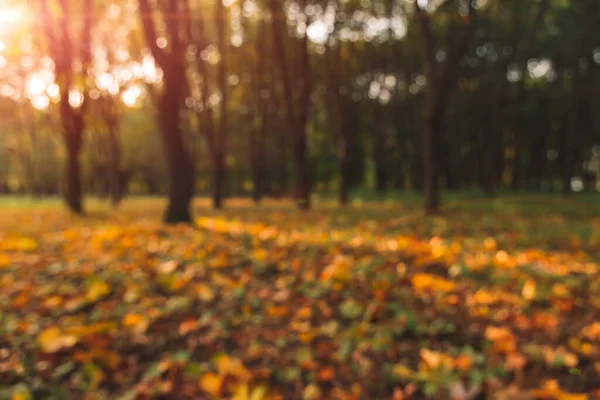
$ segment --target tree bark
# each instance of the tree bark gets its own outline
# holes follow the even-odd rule
[[[92,0],[84,0],[81,15],[83,22],[82,27],[74,38],[71,32],[72,21],[73,15],[68,1],[62,1],[57,4],[60,13],[58,17],[52,13],[49,0],[45,0],[40,3],[41,11],[41,24],[44,29],[51,57],[54,62],[56,79],[61,95],[59,110],[67,154],[66,176],[67,180],[65,196],[66,203],[70,210],[78,214],[83,214],[81,173],[79,160],[83,133],[85,129],[85,120],[84,116],[88,103],[88,91],[85,87],[80,94],[83,98],[78,108],[73,106],[68,102],[71,91],[74,87],[73,82],[78,78],[83,80],[87,79],[92,58],[91,43],[91,33],[93,21],[93,9]],[[74,69],[75,62],[79,62],[81,66],[81,72],[77,73]]]
[[[225,27],[227,22],[225,9],[223,1],[217,1],[215,14],[216,18],[217,36],[217,43],[221,57],[218,67],[217,78],[219,89],[221,96],[219,126],[219,135],[215,138],[214,159],[214,165],[213,200],[213,208],[220,209],[223,205],[224,189],[226,177],[226,167],[225,160],[227,148],[228,122],[228,111],[227,107],[228,103],[227,76],[227,41]]]
[[[163,219],[167,223],[184,223],[191,222],[191,202],[193,195],[194,174],[191,161],[185,149],[181,130],[179,113],[180,109],[179,102],[177,101],[178,93],[172,93],[173,89],[166,87],[158,107],[160,130],[168,169],[169,183],[168,206]]]
[[[108,127],[109,138],[110,160],[110,180],[109,182],[111,203],[113,207],[117,207],[122,199],[122,176],[123,174],[120,167],[120,145],[118,136],[117,127],[112,125]]]
[[[424,203],[426,212],[431,213],[437,211],[439,204],[439,180],[437,164],[437,150],[440,116],[439,112],[431,110],[426,118],[426,123],[423,135],[423,147],[424,189]]]
[[[297,70],[292,74],[291,67],[285,52],[284,37],[287,37],[285,30],[286,15],[278,0],[270,0],[270,6],[273,17],[273,39],[274,51],[278,59],[278,63],[281,71],[284,90],[284,101],[286,116],[292,125],[290,129],[292,133],[292,141],[294,148],[292,153],[295,176],[294,196],[299,209],[306,210],[310,208],[310,194],[311,190],[306,158],[307,154],[307,128],[310,93],[310,64],[308,44],[308,35],[304,34],[300,42],[299,51],[299,59],[295,63]],[[306,0],[302,0],[300,5],[303,10],[306,5]],[[297,94],[298,101],[296,105],[293,101]]]
[[[420,28],[424,44],[425,60],[425,74],[427,81],[426,119],[423,135],[424,189],[424,207],[427,213],[433,213],[437,211],[440,203],[439,194],[439,165],[437,153],[438,151],[440,131],[446,108],[447,101],[456,82],[457,76],[457,68],[462,57],[466,53],[470,39],[474,33],[474,18],[476,14],[473,2],[469,2],[467,19],[467,26],[455,47],[451,48],[441,71],[439,71],[435,57],[436,46],[434,36],[430,26],[430,15],[422,8],[418,1],[415,1],[415,12]]]
[[[175,0],[168,0],[163,11],[163,15],[169,40],[170,51],[158,47],[156,28],[153,18],[153,10],[148,0],[139,0],[139,12],[146,43],[150,50],[156,63],[162,68],[164,76],[162,92],[154,94],[157,116],[159,124],[167,166],[169,181],[168,205],[163,218],[166,223],[188,223],[192,221],[191,208],[194,186],[194,170],[188,153],[185,148],[180,121],[180,114],[187,87],[185,61],[185,46],[182,40],[182,28],[187,26],[167,15],[178,15],[182,10],[181,3]]]
[[[212,194],[213,208],[218,209],[222,208],[223,204],[225,177],[226,173],[225,168],[225,159],[224,155],[220,152],[215,152],[213,156],[213,192]]]
[[[81,171],[80,159],[81,137],[81,131],[73,130],[64,135],[67,152],[67,163],[66,168],[67,184],[65,196],[66,201],[69,208],[72,211],[79,214],[83,212],[82,201],[82,191],[80,171]]]
[[[346,128],[344,123],[342,122],[339,136],[338,141],[338,151],[340,175],[340,181],[338,199],[340,204],[344,205],[348,203],[349,199],[349,182],[350,178],[349,176],[349,172],[348,140],[346,136]]]

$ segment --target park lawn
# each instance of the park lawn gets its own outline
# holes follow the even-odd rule
[[[210,211],[207,200],[199,200],[195,208],[196,227],[167,227],[158,223],[164,200],[128,199],[117,212],[94,200],[87,218],[72,217],[55,201],[40,203],[1,202],[0,219],[0,398],[105,399],[187,398],[192,399],[394,399],[417,398],[462,399],[470,398],[527,399],[581,399],[600,387],[600,282],[598,260],[600,248],[600,207],[597,202],[536,197],[458,202],[445,208],[439,216],[425,217],[413,203],[356,201],[353,206],[339,208],[325,202],[306,214],[298,212],[287,202],[270,201],[257,208],[243,200],[232,201],[226,211]]]

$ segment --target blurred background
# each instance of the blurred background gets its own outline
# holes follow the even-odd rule
[[[126,195],[168,195],[172,209],[185,210],[192,195],[210,196],[217,208],[226,197],[295,197],[302,208],[309,207],[312,193],[335,197],[345,204],[353,193],[409,191],[423,194],[427,211],[439,207],[440,191],[477,191],[491,197],[500,192],[595,192],[600,190],[600,3],[596,0],[186,0],[18,0],[0,0],[0,193],[40,197],[64,195],[71,210],[83,211],[81,199],[87,195],[107,197],[116,205]]]

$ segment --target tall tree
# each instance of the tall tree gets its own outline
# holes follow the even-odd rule
[[[458,41],[447,50],[447,58],[440,67],[436,59],[437,46],[431,22],[431,18],[436,12],[428,12],[421,1],[415,1],[415,14],[419,24],[425,53],[424,64],[424,69],[427,82],[425,118],[425,127],[423,133],[424,190],[424,205],[427,212],[434,212],[438,209],[440,201],[439,196],[439,158],[438,154],[441,130],[448,99],[455,85],[457,77],[457,69],[461,60],[468,48],[469,42],[475,31],[475,21],[476,11],[473,0],[468,0],[467,11],[465,18],[466,27]],[[442,8],[444,4],[437,7]]]
[[[273,17],[273,38],[274,52],[277,58],[282,77],[282,83],[284,91],[284,106],[286,118],[291,124],[289,128],[293,147],[292,151],[295,177],[294,184],[294,196],[300,209],[309,209],[311,188],[307,162],[308,142],[307,127],[309,112],[311,90],[309,40],[306,31],[298,41],[293,38],[291,43],[285,43],[286,38],[290,39],[286,32],[286,15],[281,0],[269,0],[270,10]],[[301,12],[305,12],[308,0],[300,0],[299,5]],[[286,53],[286,49],[296,50],[290,54]]]
[[[88,105],[89,91],[88,79],[92,58],[91,45],[92,39],[93,9],[92,0],[83,0],[80,14],[82,22],[79,32],[73,32],[78,25],[75,21],[79,19],[72,9],[73,4],[67,0],[52,1],[48,0],[41,0],[41,17],[46,37],[49,54],[54,63],[55,79],[60,91],[60,101],[59,108],[64,140],[66,145],[67,154],[66,177],[67,178],[65,195],[67,204],[70,210],[76,213],[83,213],[81,171],[81,162],[80,158],[83,136],[85,128],[85,113]]]
[[[226,10],[223,1],[217,0],[215,13],[217,37],[217,44],[220,54],[220,60],[218,66],[217,78],[219,91],[221,95],[219,119],[219,133],[216,139],[212,150],[213,156],[213,166],[214,170],[213,181],[213,204],[215,208],[221,208],[224,194],[224,188],[226,184],[226,167],[225,163],[227,150],[228,122],[228,99],[227,76],[227,59],[229,43],[226,27],[228,20]]]
[[[149,0],[139,0],[139,11],[146,43],[155,61],[163,73],[163,88],[153,94],[157,121],[160,129],[167,165],[169,181],[169,203],[164,218],[165,222],[170,223],[191,222],[191,201],[193,196],[194,182],[194,176],[192,164],[184,144],[182,132],[180,114],[187,91],[185,54],[186,48],[184,24],[180,23],[177,17],[187,16],[180,1],[172,0],[161,2],[156,10],[151,6]],[[154,13],[161,14],[166,37],[159,37],[157,33],[157,22],[154,18]]]

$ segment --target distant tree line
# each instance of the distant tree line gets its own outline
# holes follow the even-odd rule
[[[0,112],[8,118],[1,120],[0,191],[39,195],[63,193],[72,211],[82,213],[84,192],[108,196],[116,206],[127,193],[167,194],[169,202],[165,215],[166,222],[190,222],[192,196],[209,193],[218,209],[228,196],[251,196],[257,203],[264,197],[293,196],[300,208],[309,209],[313,192],[336,192],[340,203],[348,203],[352,189],[371,188],[382,194],[391,189],[423,192],[425,210],[435,212],[440,205],[440,191],[479,188],[492,197],[497,190],[562,191],[599,190],[600,178],[600,23],[600,2],[594,0],[215,0],[111,0],[30,0],[27,20],[1,36],[0,57],[5,66],[0,73]]]

